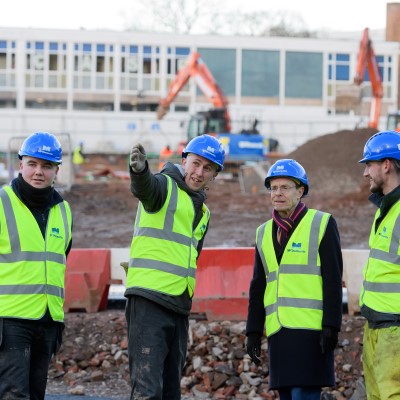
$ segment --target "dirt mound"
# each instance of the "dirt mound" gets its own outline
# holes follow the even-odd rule
[[[344,130],[318,137],[307,142],[291,153],[286,157],[296,159],[306,170],[310,185],[311,190],[320,193],[324,192],[342,194],[359,191],[359,187],[363,185],[363,171],[364,167],[357,162],[362,158],[364,146],[366,142],[377,130],[368,128],[366,129],[348,130]]]

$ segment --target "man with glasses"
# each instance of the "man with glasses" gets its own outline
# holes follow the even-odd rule
[[[369,139],[365,145],[363,157],[359,162],[365,164],[364,176],[369,182],[371,194],[369,200],[378,207],[372,227],[369,239],[370,254],[363,271],[364,281],[360,296],[361,314],[368,320],[364,328],[363,351],[363,367],[368,399],[400,399],[400,364],[399,360],[400,348],[400,251],[399,243],[400,231],[400,133],[393,131],[383,131],[376,134]]]
[[[255,364],[261,364],[261,340],[265,328],[268,339],[269,381],[270,389],[277,390],[281,400],[320,400],[321,388],[335,385],[334,362],[334,350],[337,344],[342,318],[342,273],[343,267],[339,233],[335,220],[330,214],[309,208],[301,200],[309,192],[309,184],[305,170],[297,161],[290,159],[281,159],[271,166],[265,180],[265,185],[271,196],[273,210],[271,219],[259,226],[256,233],[255,260],[253,276],[250,286],[248,316],[246,331],[247,339],[247,351]]]

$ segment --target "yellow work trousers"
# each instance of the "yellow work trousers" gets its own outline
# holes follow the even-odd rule
[[[369,328],[367,322],[364,328],[363,351],[363,365],[367,396],[367,400],[400,400],[400,326],[395,326],[386,328],[374,329]]]

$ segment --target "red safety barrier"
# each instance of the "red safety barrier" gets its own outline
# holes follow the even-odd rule
[[[65,280],[65,296],[64,309],[66,312],[76,310],[86,310],[86,312],[95,312],[103,310],[107,307],[109,287],[110,287],[111,253],[110,249],[72,249],[67,260],[67,266]]]
[[[196,287],[193,300],[192,313],[205,313],[208,320],[234,320],[238,321],[247,319],[248,299],[249,287],[253,272],[254,258],[254,248],[204,248],[199,256],[196,278]]]

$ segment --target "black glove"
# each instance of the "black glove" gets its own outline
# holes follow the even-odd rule
[[[332,351],[336,348],[338,341],[338,332],[336,329],[328,327],[323,327],[321,332],[320,339],[320,343],[322,354],[324,354]]]
[[[259,334],[255,333],[250,333],[247,338],[247,352],[250,357],[255,364],[258,365],[261,363],[260,357],[261,353],[261,337]]]

